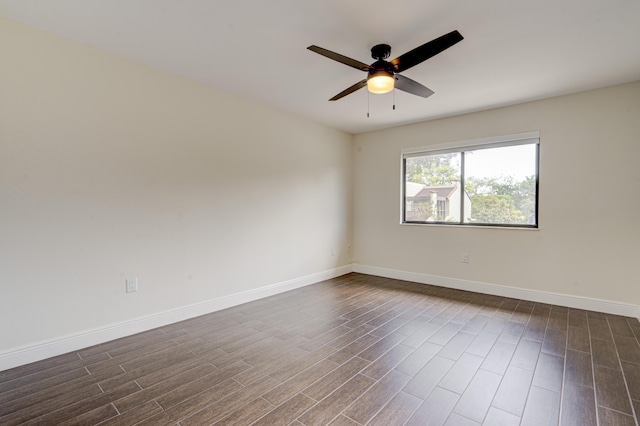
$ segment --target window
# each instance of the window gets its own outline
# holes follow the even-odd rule
[[[538,228],[538,178],[539,132],[529,133],[436,146],[402,150],[402,223],[419,223]]]

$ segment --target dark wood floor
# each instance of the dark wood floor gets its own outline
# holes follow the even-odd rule
[[[244,305],[0,373],[0,425],[24,424],[57,425],[208,425],[213,424],[264,425],[536,425],[638,425],[635,414],[640,408],[640,324],[636,319],[429,286],[364,275],[352,274]]]

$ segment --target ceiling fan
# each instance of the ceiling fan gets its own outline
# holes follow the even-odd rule
[[[385,60],[390,56],[391,46],[384,44],[375,45],[371,50],[371,55],[376,61],[370,65],[314,45],[308,47],[307,49],[344,64],[368,73],[367,78],[353,85],[331,98],[330,101],[338,100],[366,86],[370,93],[379,94],[388,93],[394,88],[425,98],[431,96],[434,92],[421,84],[400,74],[398,74],[436,55],[463,40],[463,36],[456,30],[426,43],[390,61]]]

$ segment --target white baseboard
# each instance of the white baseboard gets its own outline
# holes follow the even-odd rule
[[[88,330],[75,334],[9,350],[0,354],[0,371],[12,368],[113,340],[206,314],[288,291],[340,276],[352,272],[352,265],[347,265],[336,268],[255,289],[238,293],[179,308],[99,328]]]
[[[535,290],[500,285],[445,277],[378,267],[363,265],[353,263],[353,272],[354,272],[439,286],[524,300],[606,313],[636,318],[640,318],[640,306],[613,301]]]
[[[356,263],[255,289],[147,316],[46,341],[9,350],[0,354],[0,371],[12,368],[113,340],[210,313],[305,286],[353,272],[482,293],[525,300],[638,318],[640,317],[640,306],[619,302],[520,288],[398,270],[364,265]]]

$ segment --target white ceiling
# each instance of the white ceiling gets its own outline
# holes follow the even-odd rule
[[[0,14],[134,60],[313,120],[352,133],[357,133],[632,81],[640,80],[640,1],[636,0],[385,0],[234,0],[0,0]],[[466,39],[451,48],[403,73],[435,91],[435,95],[425,99],[399,91],[395,93],[396,111],[392,110],[393,94],[370,96],[371,118],[366,118],[368,94],[365,88],[334,103],[327,100],[367,75],[305,49],[313,44],[371,64],[370,47],[380,43],[391,44],[393,58],[452,30],[459,30]]]

